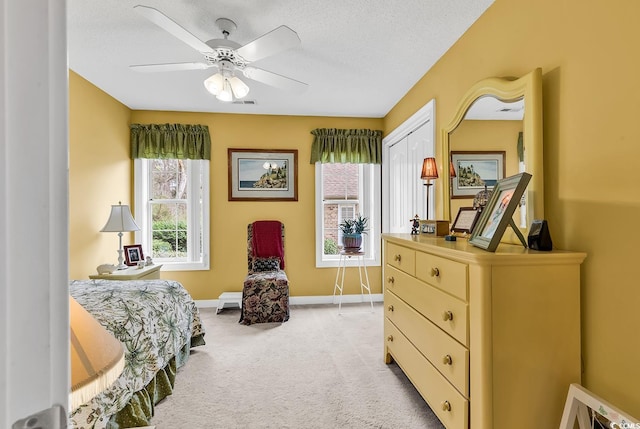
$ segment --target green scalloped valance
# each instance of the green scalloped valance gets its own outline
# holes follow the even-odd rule
[[[171,124],[130,124],[131,135],[131,158],[172,159],[203,159],[210,160],[211,154],[211,144],[208,126],[202,125]]]
[[[310,132],[314,135],[311,153],[310,163],[332,163],[381,164],[382,160],[382,131],[377,130],[359,129],[316,129]]]

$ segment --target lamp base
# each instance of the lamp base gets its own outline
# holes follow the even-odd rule
[[[117,270],[123,270],[128,268],[130,267],[124,264],[121,264],[116,267]]]

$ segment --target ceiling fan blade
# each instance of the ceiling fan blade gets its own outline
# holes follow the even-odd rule
[[[249,62],[253,62],[291,48],[298,46],[301,42],[296,32],[288,27],[283,25],[267,33],[260,37],[237,49],[236,53]]]
[[[177,63],[155,64],[137,65],[133,65],[129,66],[130,69],[139,72],[163,72],[172,71],[195,70],[201,70],[209,68],[211,66],[205,63],[193,62],[189,62],[185,63]]]
[[[306,90],[308,86],[308,84],[271,72],[261,69],[253,67],[245,67],[243,70],[243,74],[248,78],[261,82],[274,87],[298,93],[300,93]]]
[[[134,9],[143,16],[152,22],[201,53],[209,52],[213,51],[210,47],[187,30],[155,8],[139,5],[135,5]]]

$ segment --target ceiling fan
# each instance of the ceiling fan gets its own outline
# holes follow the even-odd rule
[[[191,70],[199,70],[217,67],[217,72],[204,81],[205,88],[222,101],[231,101],[235,98],[243,98],[249,93],[249,87],[234,74],[239,71],[247,78],[281,89],[297,92],[301,92],[308,88],[308,84],[250,65],[251,63],[299,45],[300,40],[296,32],[283,25],[242,46],[227,37],[238,27],[231,19],[220,18],[215,22],[222,32],[224,39],[212,39],[205,42],[196,37],[187,30],[155,8],[139,5],[133,8],[150,21],[201,53],[205,57],[203,62],[172,63],[160,64],[131,65],[130,69],[141,72],[157,72]]]

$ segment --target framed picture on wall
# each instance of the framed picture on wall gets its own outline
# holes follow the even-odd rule
[[[228,201],[298,201],[297,184],[297,150],[271,150],[249,149],[229,149],[228,150]]]
[[[501,180],[496,183],[491,198],[483,210],[477,224],[473,230],[469,242],[473,245],[489,251],[495,251],[509,223],[532,176],[527,173],[521,173]]]
[[[134,266],[138,264],[138,262],[145,260],[142,249],[142,245],[138,244],[134,245],[127,245],[123,246],[125,255],[125,264],[128,266]]]
[[[498,180],[505,178],[505,151],[451,151],[451,162],[456,175],[452,179],[452,198],[472,198],[479,192],[485,189],[493,189]]]

